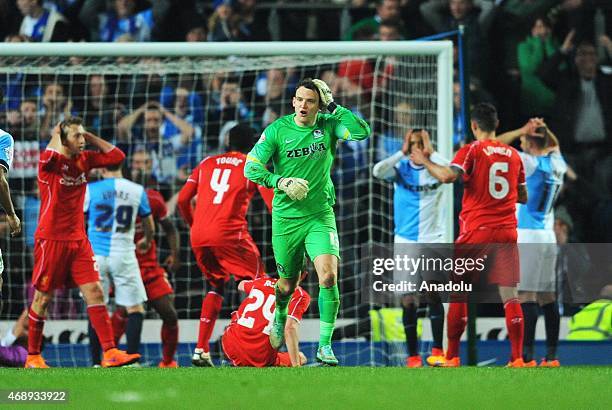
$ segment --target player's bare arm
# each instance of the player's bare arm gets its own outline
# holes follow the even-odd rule
[[[62,123],[58,123],[53,129],[51,133],[51,137],[47,146],[47,149],[51,149],[56,151],[61,152],[62,146],[62,144],[60,134],[60,124]]]
[[[138,242],[136,246],[139,253],[146,253],[150,247],[152,242],[154,238],[155,228],[154,220],[152,215],[148,215],[148,216],[142,219],[142,224],[144,236]]]
[[[14,207],[11,198],[10,193],[10,189],[7,177],[7,172],[4,167],[0,166],[0,204],[6,212],[8,225],[9,224],[11,237],[20,233],[21,229],[21,223],[19,219],[15,213]]]
[[[299,345],[299,333],[298,335],[299,322],[293,318],[289,317],[286,323],[285,328],[285,339],[287,350],[291,359],[291,363],[293,367],[298,367],[303,364],[300,356]]]
[[[168,270],[172,272],[176,272],[179,270],[181,263],[179,256],[180,242],[180,237],[176,228],[172,221],[167,218],[159,221],[159,223],[163,231],[170,248],[170,253],[164,261],[164,265]]]
[[[456,181],[459,176],[461,176],[462,172],[460,168],[452,166],[445,166],[437,164],[431,161],[428,155],[420,148],[414,147],[410,156],[411,160],[416,164],[423,165],[433,177],[444,183],[452,183]]]

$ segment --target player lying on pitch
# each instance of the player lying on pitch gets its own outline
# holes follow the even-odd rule
[[[310,303],[310,295],[298,285],[290,298],[288,312],[288,319],[286,323],[284,334],[288,352],[280,352],[272,347],[269,340],[269,336],[275,313],[275,289],[277,278],[263,277],[258,279],[239,282],[238,289],[248,295],[241,304],[238,310],[232,313],[232,319],[230,325],[226,328],[221,341],[224,353],[234,366],[267,367],[273,366],[288,367],[296,367],[306,364],[306,357],[299,349],[299,341],[298,330],[300,322]],[[306,277],[307,273],[305,270],[300,277],[300,282]]]

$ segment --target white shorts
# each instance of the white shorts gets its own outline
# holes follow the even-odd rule
[[[112,280],[114,288],[115,301],[117,305],[128,307],[138,305],[147,301],[146,291],[142,279],[137,259],[134,251],[122,253],[116,253],[110,256],[105,256],[95,255],[98,266],[104,293],[105,303],[108,303],[110,285]]]
[[[545,229],[518,229],[518,238],[520,262],[520,281],[518,285],[518,291],[539,292],[555,292],[556,286],[555,268],[557,256],[557,246],[554,231]]]

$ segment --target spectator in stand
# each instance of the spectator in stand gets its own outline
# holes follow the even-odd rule
[[[207,32],[206,27],[202,26],[197,26],[192,28],[186,33],[185,37],[185,41],[188,42],[203,42],[207,41]]]
[[[429,0],[421,5],[420,10],[426,22],[437,32],[444,32],[458,29],[460,25],[464,25],[467,36],[467,41],[466,46],[469,51],[469,65],[471,73],[479,77],[483,76],[483,68],[487,66],[486,49],[486,44],[485,39],[493,19],[494,3],[483,0]]]
[[[211,104],[208,111],[207,120],[207,131],[208,135],[218,135],[221,128],[226,121],[248,121],[251,116],[251,112],[249,108],[243,100],[242,92],[238,78],[234,77],[226,77],[221,84],[218,97],[213,94]]]
[[[52,82],[45,86],[42,101],[43,105],[42,114],[42,120],[40,130],[40,138],[45,146],[51,134],[53,127],[59,122],[73,115],[72,108],[73,104],[71,99],[67,98],[64,92],[64,87],[60,84],[56,82]]]
[[[112,10],[106,11],[106,0],[85,0],[79,15],[80,20],[90,31],[90,39],[95,41],[110,42],[116,41],[123,36],[128,35],[137,42],[152,41],[152,32],[156,24],[164,17],[170,6],[170,0],[159,0],[151,1],[152,6],[143,10],[138,10],[136,0],[114,0]]]
[[[256,91],[258,95],[259,102],[256,111],[256,117],[261,119],[262,129],[271,123],[280,117],[287,114],[287,101],[283,99],[288,87],[288,75],[286,70],[278,69],[269,69],[256,83]]]
[[[372,17],[365,18],[353,24],[342,39],[350,41],[355,40],[355,33],[362,31],[365,28],[374,33],[378,32],[379,26],[382,21],[400,21],[400,4],[399,0],[377,0],[376,15]]]
[[[82,114],[86,124],[89,124],[89,128],[95,133],[108,140],[112,140],[116,137],[115,132],[117,121],[115,116],[116,112],[113,108],[113,103],[109,93],[109,86],[106,79],[103,75],[95,74],[88,78],[87,96],[84,100],[85,103]]]
[[[122,118],[118,125],[119,133],[123,138],[127,138],[134,143],[143,143],[153,160],[153,172],[157,180],[170,183],[179,176],[179,170],[189,167],[188,162],[190,155],[189,149],[195,133],[194,127],[185,120],[172,113],[163,107],[156,101],[149,101],[141,106],[136,110]],[[137,123],[142,117],[142,122]]]
[[[568,157],[580,158],[583,166],[577,166],[577,174],[588,177],[585,173],[586,169],[592,169],[596,159],[611,152],[612,128],[612,78],[599,71],[598,58],[595,45],[588,41],[582,41],[577,47],[572,63],[570,55],[565,53],[563,48],[551,58],[544,62],[540,70],[540,75],[544,78],[557,79],[557,94],[556,103],[552,118],[555,125],[561,145],[567,147]],[[564,74],[562,69],[564,64],[571,68]]]
[[[232,7],[234,1],[230,0],[222,0],[215,3],[216,5],[215,10],[208,20],[208,41],[216,42],[231,41],[237,41],[240,35],[239,24],[240,16],[235,13]]]
[[[267,12],[264,10],[258,10],[256,7],[256,0],[237,0],[236,5],[236,13],[239,17],[238,24],[239,34],[238,36],[240,41],[269,41],[271,37],[269,29]]]
[[[23,17],[19,30],[19,34],[26,36],[30,41],[37,42],[66,41],[70,38],[68,22],[65,17],[57,11],[44,8],[42,4],[42,0],[17,0],[17,5]]]
[[[434,33],[433,29],[428,24],[423,17],[420,10],[420,5],[426,0],[400,0],[400,20],[403,24],[403,32],[405,39],[409,40],[427,36]]]
[[[38,114],[37,102],[33,99],[21,100],[20,108],[19,108],[21,124],[19,133],[24,140],[31,141],[37,140],[40,123],[40,118]]]
[[[532,117],[536,116],[547,117],[551,114],[551,111],[554,104],[554,90],[547,86],[544,79],[538,76],[538,69],[544,60],[548,59],[558,51],[560,47],[556,40],[552,35],[552,25],[549,19],[545,16],[538,16],[534,21],[530,34],[524,41],[519,44],[517,49],[519,66],[521,79],[521,95],[520,102],[521,114],[525,117]]]

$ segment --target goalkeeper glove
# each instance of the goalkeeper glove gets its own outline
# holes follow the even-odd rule
[[[297,178],[280,178],[277,184],[278,189],[283,191],[293,200],[302,200],[306,198],[309,189],[308,186],[308,181],[303,179]]]
[[[313,82],[318,89],[321,100],[321,105],[326,108],[331,114],[336,109],[337,105],[333,100],[332,92],[327,84],[323,81],[319,79],[314,79]]]

